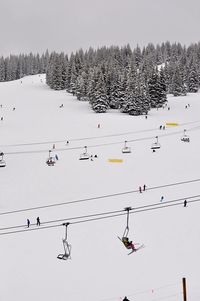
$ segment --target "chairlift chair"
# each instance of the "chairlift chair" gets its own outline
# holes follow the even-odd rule
[[[131,153],[131,147],[129,147],[125,144],[127,144],[127,141],[125,141],[124,144],[124,146],[122,150],[122,153]]]
[[[49,166],[54,166],[56,162],[56,161],[55,157],[51,156],[51,150],[49,150],[49,157],[46,161],[46,164]]]
[[[160,149],[161,147],[160,143],[158,141],[158,136],[154,137],[156,138],[156,142],[153,143],[151,147],[152,150]]]
[[[181,138],[181,141],[186,142],[190,142],[190,139],[188,135],[186,135],[186,131],[184,128],[184,134]]]
[[[87,152],[87,146],[83,147],[85,148],[85,150],[80,156],[79,160],[87,160],[91,157],[90,156]]]
[[[0,167],[5,167],[6,165],[6,163],[3,159],[4,153],[2,152],[0,152]]]
[[[67,228],[69,224],[70,223],[65,223],[63,224],[66,228],[65,237],[63,240],[64,253],[63,254],[59,254],[57,257],[58,259],[65,260],[71,259],[71,245],[68,243],[67,238]]]

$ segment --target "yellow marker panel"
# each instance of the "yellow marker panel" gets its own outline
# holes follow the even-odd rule
[[[124,161],[121,159],[108,159],[108,162],[113,163],[122,163]]]
[[[166,123],[166,126],[178,126],[178,123],[173,122],[170,122]]]

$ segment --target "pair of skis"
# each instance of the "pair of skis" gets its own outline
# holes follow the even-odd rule
[[[129,255],[145,247],[145,246],[146,245],[142,244],[136,248],[131,250],[131,252],[126,255]],[[118,236],[118,239],[123,243],[122,239]],[[138,246],[138,243],[135,243],[135,246],[137,244]]]
[[[127,254],[129,255],[145,247],[145,245],[143,244],[133,250],[129,253]]]

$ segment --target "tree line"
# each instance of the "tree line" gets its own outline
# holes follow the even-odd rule
[[[69,57],[63,53],[51,52],[47,69],[47,83],[52,89],[59,90],[66,89],[66,91],[76,96],[78,100],[88,101],[95,112],[105,112],[109,109],[117,109],[125,113],[132,115],[136,115],[147,114],[150,108],[158,108],[163,106],[167,99],[167,92],[176,96],[185,95],[189,92],[194,93],[198,91],[200,83],[200,43],[191,45],[188,47],[183,46],[179,43],[173,43],[167,42],[156,46],[149,44],[142,49],[138,45],[133,51],[129,45],[120,48],[116,46],[108,47],[102,47],[96,50],[91,48],[85,52],[81,49]]]
[[[200,43],[192,44],[187,47],[177,43],[166,42],[155,46],[151,43],[141,49],[139,46],[133,49],[128,45],[120,48],[119,46],[103,47],[96,49],[90,48],[85,51],[81,49],[69,56],[63,53],[59,53],[53,52],[49,54],[47,50],[42,56],[32,54],[27,55],[11,56],[7,58],[0,58],[0,81],[5,81],[17,79],[30,74],[46,73],[46,82],[52,90],[64,90],[76,96],[78,100],[84,101],[88,101],[95,112],[105,112],[110,109],[117,109],[122,112],[132,115],[136,115],[147,114],[150,109],[162,107],[167,100],[168,93],[178,96],[197,92],[200,84]]]
[[[5,57],[0,57],[0,82],[16,80],[28,75],[33,75],[37,74],[46,73],[47,66],[49,59],[49,54],[47,50],[44,54],[40,55],[39,54],[35,55],[31,53],[27,55],[23,54],[17,55],[10,55],[9,57],[3,58]]]

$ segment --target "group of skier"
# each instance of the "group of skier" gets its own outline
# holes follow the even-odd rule
[[[38,216],[36,219],[36,225],[39,226],[41,225],[40,219]],[[31,224],[30,219],[27,219],[27,227],[29,228]]]
[[[146,185],[144,184],[142,189],[142,186],[139,186],[139,192],[141,193],[143,193],[141,192],[146,190]]]

